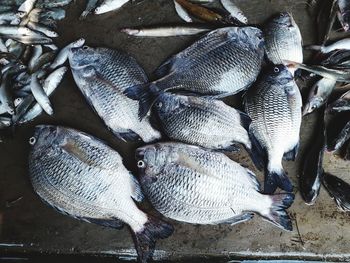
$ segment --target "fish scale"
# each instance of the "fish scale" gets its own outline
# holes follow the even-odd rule
[[[138,110],[139,104],[137,101],[130,99],[123,94],[123,91],[129,87],[143,84],[147,82],[147,77],[144,72],[134,59],[123,53],[113,50],[105,48],[90,48],[86,47],[73,48],[69,54],[69,58],[74,78],[79,88],[96,112],[104,121],[107,126],[118,136],[122,138],[126,134],[128,140],[128,134],[133,138],[136,133],[143,140],[147,142],[155,140],[161,137],[160,133],[153,128],[150,123],[149,116],[140,121],[138,117]]]
[[[180,221],[197,224],[212,224],[227,223],[234,224],[252,219],[251,211],[258,213],[279,227],[290,230],[290,220],[282,209],[290,205],[291,199],[287,202],[285,198],[290,199],[292,195],[283,196],[283,204],[279,203],[281,196],[278,197],[277,206],[274,199],[277,197],[264,195],[259,192],[259,185],[253,173],[230,159],[222,153],[210,151],[199,147],[177,143],[159,143],[138,148],[136,152],[140,174],[141,183],[145,193],[155,209],[167,217]],[[270,216],[276,205],[281,215]]]

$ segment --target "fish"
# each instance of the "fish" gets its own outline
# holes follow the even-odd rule
[[[253,172],[228,158],[225,154],[208,150],[195,146],[171,142],[169,143],[159,143],[142,147],[136,150],[136,157],[140,178],[140,182],[146,196],[156,210],[166,217],[177,221],[195,224],[228,224],[232,225],[250,220],[255,213],[276,226],[284,230],[292,231],[292,222],[285,210],[293,203],[294,194],[290,193],[271,195],[265,195],[260,192],[259,184]]]
[[[276,65],[269,68],[247,92],[244,97],[244,103],[245,111],[252,120],[249,130],[252,143],[256,143],[262,159],[266,159],[267,164],[266,166],[264,190],[265,193],[272,193],[279,187],[286,191],[291,192],[293,187],[282,166],[282,158],[288,160],[294,160],[297,154],[299,146],[299,137],[302,114],[302,98],[298,87],[295,82],[292,74],[285,65]]]
[[[24,1],[22,5],[20,5],[19,9],[18,7],[18,11],[27,13],[28,14],[34,7],[37,0],[27,0],[25,1]]]
[[[129,35],[140,37],[162,37],[177,36],[192,35],[199,34],[205,32],[211,31],[212,29],[213,28],[198,26],[165,26],[166,27],[144,28],[127,28],[121,29],[121,32],[125,33]]]
[[[304,62],[303,60],[302,37],[299,28],[291,14],[287,12],[283,12],[276,16],[269,22],[263,27],[263,30],[265,38],[265,48],[268,59],[274,64],[284,64],[284,60],[288,60],[300,63]]]
[[[27,24],[27,27],[38,32],[42,33],[46,36],[51,38],[55,38],[59,36],[58,33],[43,25],[29,21]]]
[[[344,30],[344,31],[348,32],[350,28],[350,2],[347,0],[337,0],[338,7],[338,11],[337,13],[338,19],[340,22]]]
[[[344,38],[346,39],[342,39],[331,44],[326,46],[322,45],[313,45],[307,46],[307,49],[315,50],[319,51],[324,54],[326,54],[336,50],[350,50],[350,38]]]
[[[6,46],[5,45],[4,41],[0,38],[0,52],[7,53],[8,53],[8,50]]]
[[[32,57],[31,58],[29,62],[28,63],[28,70],[29,72],[33,72],[33,70],[35,66],[37,59],[42,55],[43,51],[42,46],[40,45],[35,45],[33,49]]]
[[[324,122],[324,106],[314,113],[317,115],[317,121],[318,123],[315,128],[314,134],[304,156],[302,158],[303,164],[299,178],[299,189],[302,197],[306,204],[310,205],[314,204],[319,194],[323,176],[324,172],[323,165],[323,158],[324,152],[326,148],[326,130]]]
[[[176,12],[180,18],[186,22],[190,23],[194,21],[193,20],[186,10],[187,9],[184,9],[179,3],[178,4],[176,0],[173,0]]]
[[[35,7],[45,9],[55,8],[59,7],[63,7],[68,5],[74,0],[38,0],[35,5]]]
[[[86,6],[85,10],[82,13],[79,18],[80,20],[84,20],[87,16],[88,15],[94,10],[97,5],[99,0],[88,0]]]
[[[336,203],[339,209],[345,212],[346,212],[350,211],[350,195],[349,197],[350,190],[350,186],[348,183],[341,179],[331,174],[327,173],[325,173],[323,179],[323,184],[331,197]]]
[[[0,87],[0,100],[2,107],[5,107],[6,111],[11,115],[13,115],[15,113],[14,108],[14,104],[13,99],[10,93],[10,78],[8,73],[6,73],[2,75],[2,77]]]
[[[77,47],[81,47],[84,45],[85,41],[84,37],[70,43],[60,50],[53,61],[49,67],[49,69],[54,69],[63,64],[68,60],[68,55],[70,51],[71,48]]]
[[[335,50],[328,53],[327,52],[327,57],[323,59],[320,63],[321,66],[336,68],[336,69],[349,68],[350,62],[350,50],[343,50],[339,49],[341,50]]]
[[[39,56],[32,68],[31,72],[37,72],[39,69],[44,67],[44,65],[50,62],[54,59],[56,52],[54,51],[48,51]]]
[[[98,15],[117,10],[130,1],[128,0],[105,0],[95,9],[94,13]]]
[[[171,140],[180,141],[186,143],[200,146],[211,149],[218,149],[235,150],[236,148],[235,143],[241,143],[250,154],[255,163],[260,167],[262,162],[254,155],[255,151],[252,147],[248,132],[251,121],[248,115],[227,105],[222,101],[200,97],[179,95],[164,92],[158,98],[154,107],[163,129],[165,133]]]
[[[0,15],[0,23],[12,22],[11,21],[13,20],[20,19],[24,17],[26,13],[25,12],[21,12],[10,11],[6,12],[1,12]]]
[[[48,97],[43,88],[39,82],[37,75],[37,73],[33,73],[31,77],[31,81],[30,85],[31,91],[34,97],[39,104],[47,114],[52,115],[53,113],[53,111],[51,103]]]
[[[232,17],[236,19],[240,22],[244,24],[246,24],[248,23],[248,19],[247,18],[239,7],[235,4],[233,0],[222,0],[220,1],[224,8],[229,12]]]
[[[25,36],[42,37],[43,35],[26,27],[14,25],[0,25],[0,34],[7,37],[8,38],[10,38],[9,35]]]
[[[116,50],[105,48],[94,48],[87,46],[79,47],[71,48],[68,57],[74,79],[78,87],[85,97],[90,105],[105,123],[108,128],[119,138],[124,141],[137,140],[140,138],[145,142],[150,142],[161,138],[161,134],[155,129],[151,125],[149,116],[139,121],[138,114],[138,102],[128,98],[123,94],[124,90],[133,85],[140,85],[148,82],[148,78],[142,68],[140,67],[135,59],[126,54]]]
[[[30,138],[31,149],[29,157],[29,169],[30,179],[35,192],[45,203],[61,213],[83,221],[117,229],[121,229],[125,223],[129,226],[134,240],[139,262],[147,262],[152,256],[157,239],[166,238],[172,234],[174,228],[169,223],[147,214],[138,208],[136,203],[143,201],[143,194],[136,178],[124,167],[122,157],[105,143],[94,137],[85,133],[72,129],[58,126],[40,125],[35,128],[34,136]]]
[[[180,90],[207,96],[223,97],[235,94],[248,88],[256,80],[261,68],[264,55],[264,51],[263,47],[264,43],[262,33],[259,29],[252,27],[227,27],[214,30],[208,33],[189,47],[165,61],[157,70],[156,74],[159,79],[153,82],[142,85],[130,87],[125,91],[125,95],[140,102],[139,117],[142,119],[148,112],[158,95],[159,91]]]
[[[192,3],[186,0],[175,0],[178,4],[184,8],[190,14],[194,16],[199,19],[209,22],[222,22],[224,19],[224,17],[217,13],[209,9],[199,5],[195,4]]]
[[[336,80],[327,78],[322,78],[316,82],[311,88],[309,94],[307,102],[304,106],[303,109],[303,116],[304,116],[311,113],[315,110],[323,106],[327,101],[329,97],[334,89],[336,84]]]

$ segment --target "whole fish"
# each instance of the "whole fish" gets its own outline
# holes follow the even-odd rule
[[[194,27],[186,26],[177,26],[173,27],[167,27],[145,28],[125,28],[120,31],[123,32],[129,35],[141,37],[165,37],[174,36],[193,35],[209,31],[213,30],[211,29],[213,28],[206,27],[202,27],[198,26]]]
[[[327,78],[322,78],[314,84],[311,88],[310,90],[308,99],[306,104],[304,105],[303,110],[303,114],[304,116],[323,106],[327,101],[332,92],[335,87],[336,83],[336,80]]]
[[[346,212],[350,211],[350,186],[348,183],[337,177],[328,173],[325,173],[323,179],[323,184],[327,190],[329,194],[335,201],[339,209]]]
[[[262,33],[259,29],[252,27],[227,27],[212,31],[193,44],[188,48],[169,59],[160,66],[156,72],[157,76],[162,78],[148,84],[149,88],[145,89],[145,85],[135,86],[126,90],[125,94],[129,97],[140,101],[140,107],[139,114],[140,118],[146,115],[157,96],[160,90],[183,90],[204,95],[208,95],[220,97],[228,96],[239,92],[248,88],[256,79],[260,71],[264,54]]]
[[[287,191],[292,191],[293,187],[284,170],[281,162],[283,157],[289,160],[294,160],[298,151],[299,139],[299,134],[302,114],[301,110],[302,106],[302,99],[299,89],[294,80],[292,75],[286,67],[282,65],[277,65],[272,67],[265,73],[261,77],[247,92],[244,99],[245,109],[252,120],[250,131],[252,142],[258,144],[257,148],[261,150],[260,154],[266,156],[267,162],[264,192],[268,193],[272,193],[279,187]]]
[[[105,0],[95,9],[94,13],[97,14],[102,14],[113,11],[117,10],[122,7],[122,6],[128,2],[130,1],[128,0]]]
[[[29,21],[27,24],[27,27],[31,29],[42,33],[46,36],[49,37],[54,38],[58,37],[58,33],[43,25]]]
[[[174,2],[175,9],[180,18],[186,22],[190,23],[194,21],[192,19],[191,17],[186,10],[187,9],[184,9],[179,3],[178,4],[176,0],[173,0]]]
[[[178,4],[182,6],[187,12],[196,17],[199,19],[209,22],[223,22],[224,18],[224,17],[217,13],[209,9],[199,5],[195,4],[192,3],[187,0],[175,0]]]
[[[35,191],[43,201],[61,213],[84,221],[118,229],[127,224],[131,230],[140,262],[147,262],[152,255],[154,248],[157,239],[169,237],[173,231],[173,227],[169,224],[152,216],[146,214],[137,207],[135,203],[142,201],[143,197],[139,183],[131,173],[124,167],[122,157],[115,151],[99,140],[87,134],[71,129],[45,125],[36,127],[34,135],[30,140],[32,147],[29,158],[29,168],[31,182]]]
[[[42,46],[40,45],[35,45],[33,49],[33,53],[31,58],[29,62],[28,63],[28,70],[29,72],[33,72],[33,70],[35,66],[37,59],[42,55],[43,51]]]
[[[349,31],[350,27],[350,2],[347,0],[337,0],[338,8],[337,16],[344,30],[345,31]]]
[[[86,6],[85,10],[82,13],[79,18],[81,20],[85,19],[87,16],[88,15],[94,10],[97,5],[99,0],[88,0]]]
[[[22,5],[18,8],[18,11],[27,13],[28,14],[34,7],[37,0],[27,0],[25,1],[24,1]]]
[[[86,46],[70,49],[69,60],[75,82],[90,104],[113,133],[121,139],[126,140],[134,140],[140,137],[143,141],[148,142],[156,140],[161,137],[160,133],[151,126],[149,116],[141,121],[138,117],[138,110],[139,104],[137,101],[127,98],[123,93],[127,88],[136,85],[142,85],[148,81],[147,77],[143,70],[137,63],[135,59],[119,51],[105,48],[93,48]]]
[[[179,141],[212,149],[228,149],[235,148],[235,143],[240,143],[244,145],[246,149],[251,155],[255,163],[260,166],[254,155],[255,151],[252,147],[247,130],[249,130],[249,126],[251,122],[250,118],[246,114],[235,109],[218,100],[191,96],[185,96],[166,93],[162,93],[158,98],[155,104],[155,110],[159,118],[162,127],[165,133],[170,139]]]
[[[221,3],[225,9],[229,12],[232,17],[236,19],[240,22],[244,24],[246,24],[248,23],[248,19],[247,18],[241,10],[234,2],[233,0],[221,0]]]
[[[50,44],[52,43],[52,39],[44,36],[36,36],[26,35],[28,36],[22,35],[15,35],[10,34],[6,35],[7,38],[12,39],[24,44],[33,45],[46,44]]]
[[[324,171],[323,168],[323,157],[326,146],[326,129],[324,123],[324,107],[322,107],[316,112],[315,112],[318,116],[318,120],[319,124],[315,126],[314,136],[308,148],[307,148],[305,156],[302,158],[303,162],[303,166],[299,178],[299,182],[300,192],[302,197],[306,204],[310,205],[314,204],[319,194],[321,184]]]
[[[277,16],[273,18],[270,22],[265,25],[263,30],[265,38],[265,47],[267,56],[272,63],[277,64],[283,64],[284,60],[288,60],[300,63],[304,62],[303,60],[302,37],[298,26],[295,22],[291,14],[286,12],[282,12]]]
[[[8,73],[5,73],[2,77],[0,87],[0,101],[2,105],[2,107],[5,107],[6,111],[11,115],[13,115],[15,113],[14,108],[14,104],[13,99],[10,93],[11,85],[10,87],[11,83],[10,78]]]
[[[47,114],[52,115],[53,113],[53,111],[51,103],[48,97],[43,88],[39,82],[37,75],[37,73],[34,73],[33,75],[32,73],[30,87],[33,95],[36,100],[43,109]]]
[[[230,159],[224,154],[207,150],[194,146],[176,143],[159,143],[140,148],[136,150],[137,165],[139,170],[141,185],[148,199],[156,210],[165,216],[175,220],[195,224],[219,224],[224,223],[232,225],[246,221],[252,218],[255,212],[271,223],[282,229],[292,231],[292,225],[291,221],[285,210],[293,203],[294,194],[263,195],[259,189],[259,183],[253,173]]]

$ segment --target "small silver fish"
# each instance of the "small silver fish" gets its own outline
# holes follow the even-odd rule
[[[179,17],[186,22],[190,23],[194,21],[192,19],[191,17],[185,8],[183,8],[180,4],[175,1],[177,0],[173,0],[175,8],[176,11]]]
[[[212,29],[213,28],[198,27],[200,26],[195,27],[183,26],[177,26],[173,27],[166,27],[144,28],[125,28],[120,31],[123,32],[129,35],[140,37],[165,37],[176,36],[193,35],[205,32],[211,31]]]
[[[122,7],[122,6],[128,2],[130,1],[128,0],[105,0],[95,9],[94,13],[97,14],[102,14],[113,11],[117,10]]]
[[[221,0],[221,3],[225,9],[229,12],[232,17],[236,19],[240,22],[244,24],[246,24],[248,23],[248,19],[247,18],[241,10],[234,2],[233,0]]]

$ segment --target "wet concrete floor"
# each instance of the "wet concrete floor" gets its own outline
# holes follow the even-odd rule
[[[54,117],[42,116],[30,124],[17,128],[13,137],[0,144],[0,254],[29,252],[34,253],[77,253],[107,255],[115,255],[121,259],[134,259],[135,253],[131,237],[127,229],[118,231],[78,221],[58,213],[41,202],[32,189],[28,178],[27,159],[29,149],[28,140],[36,124],[49,123],[68,126],[82,130],[105,140],[117,150],[124,158],[125,164],[130,170],[135,171],[134,150],[139,145],[118,141],[105,127],[102,122],[88,106],[69,73],[52,98],[55,112]],[[257,217],[249,222],[234,226],[221,225],[217,226],[198,226],[173,222],[176,230],[170,238],[158,242],[155,254],[155,259],[177,260],[182,258],[201,257],[222,257],[220,263],[229,259],[254,258],[273,258],[343,260],[350,260],[350,238],[349,215],[339,211],[325,190],[321,188],[321,195],[314,206],[306,206],[300,196],[296,187],[296,200],[289,212],[294,216],[294,231],[290,233],[282,231]],[[71,4],[67,11],[67,18],[59,24],[58,31],[60,35],[56,44],[60,46],[84,36],[88,45],[110,47],[125,51],[135,57],[150,76],[153,70],[167,57],[185,48],[198,37],[149,38],[145,39],[129,37],[117,31],[121,27],[171,23],[182,23],[175,13],[171,0],[149,0],[136,4],[128,4],[118,12],[96,17],[90,17],[84,21],[77,20],[85,1],[79,1]],[[300,27],[305,44],[317,44],[315,13],[310,9],[305,0],[237,0],[252,23],[262,23],[278,11],[291,11]],[[304,117],[301,133],[301,153],[296,162],[283,163],[296,186],[298,172],[305,147],[314,125],[314,116]],[[335,157],[326,155],[325,170],[349,180],[349,164],[339,160]],[[242,153],[232,157],[253,169],[262,180],[262,174],[254,169],[247,156]],[[9,208],[5,202],[21,198]]]

